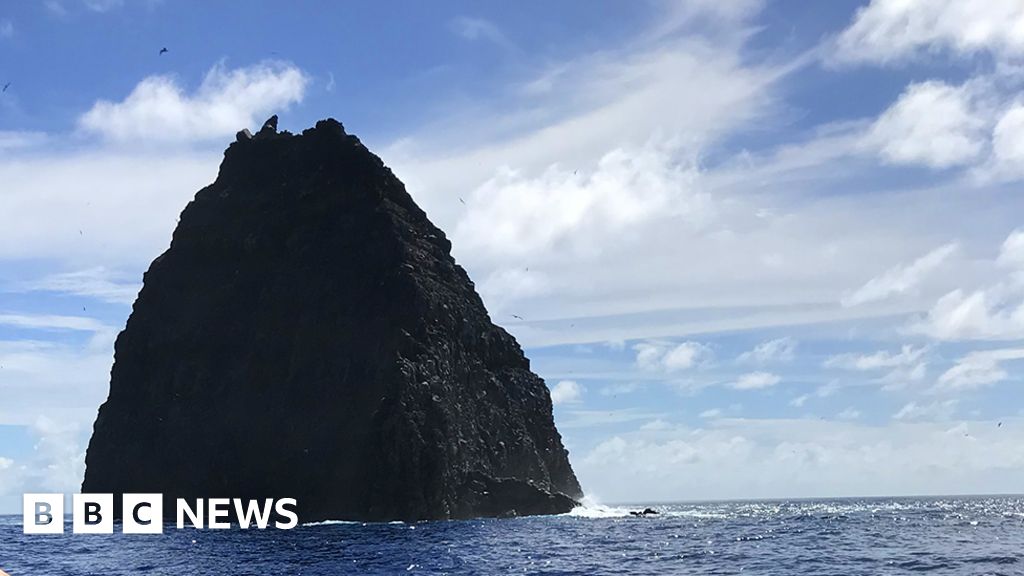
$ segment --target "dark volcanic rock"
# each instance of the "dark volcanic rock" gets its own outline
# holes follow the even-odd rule
[[[253,137],[243,134],[227,150],[216,182],[200,191],[183,212],[169,249],[152,263],[126,327],[117,339],[109,398],[100,408],[87,454],[83,492],[157,492],[165,494],[165,515],[172,515],[175,497],[297,498],[300,519],[404,520],[557,513],[569,510],[582,494],[553,421],[550,394],[511,335],[492,323],[467,274],[450,256],[450,241],[429,220],[382,161],[332,119],[298,135],[277,132],[274,117]]]

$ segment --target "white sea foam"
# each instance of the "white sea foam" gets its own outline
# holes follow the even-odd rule
[[[300,526],[308,527],[317,526],[338,525],[361,524],[363,523],[356,521],[340,520],[325,520],[323,521],[304,523]]]

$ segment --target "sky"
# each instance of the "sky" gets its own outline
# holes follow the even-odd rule
[[[334,116],[384,159],[453,244],[454,255],[475,280],[494,321],[515,335],[552,392],[556,422],[587,496],[601,502],[1020,492],[1024,482],[1024,206],[1024,5],[1017,0],[691,1],[348,3],[321,1],[227,3],[178,0],[27,0],[0,4],[0,193],[0,512],[19,512],[21,492],[77,492],[92,422],[107,393],[113,346],[150,262],[167,247],[178,215],[197,190],[214,180],[224,149],[240,128],[256,129],[273,113],[293,132]]]

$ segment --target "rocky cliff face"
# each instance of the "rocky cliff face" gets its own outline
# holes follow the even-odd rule
[[[162,492],[168,500],[178,497],[297,498],[300,519],[409,520],[565,512],[582,493],[554,424],[549,393],[512,336],[491,321],[466,272],[450,257],[450,242],[415,203],[389,168],[333,119],[297,135],[277,132],[275,117],[254,137],[244,130],[226,152],[216,182],[200,191],[184,211],[169,249],[152,263],[125,329],[117,338],[109,398],[101,407],[87,453],[83,492]]]

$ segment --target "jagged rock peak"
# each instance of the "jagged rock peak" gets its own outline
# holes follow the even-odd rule
[[[389,168],[336,120],[325,119],[298,135],[276,131],[276,115],[251,139],[244,132],[228,147],[216,181],[198,192],[182,214],[168,250],[152,262],[126,327],[116,341],[109,397],[100,409],[87,453],[83,492],[160,492],[167,498],[166,511],[177,497],[297,498],[300,519],[407,520],[566,512],[582,494],[553,420],[550,394],[513,337],[492,322],[467,273],[452,259],[450,242],[418,206]]]

